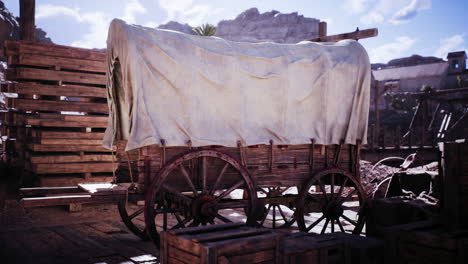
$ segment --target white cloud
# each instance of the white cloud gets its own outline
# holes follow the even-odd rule
[[[83,35],[80,39],[71,43],[70,45],[79,47],[88,48],[104,48],[106,45],[106,40],[108,28],[109,23],[111,18],[108,15],[101,12],[83,12],[78,8],[72,8],[63,6],[59,6],[50,4],[38,5],[36,17],[38,19],[56,16],[68,16],[80,23],[89,25],[89,31]]]
[[[449,52],[457,51],[462,50],[466,50],[468,49],[462,47],[462,46],[464,42],[464,36],[460,34],[457,34],[450,37],[446,38],[440,40],[440,44],[439,48],[435,51],[434,56],[441,58],[445,58]]]
[[[64,6],[49,4],[38,5],[37,9],[36,18],[39,19],[57,16],[68,16],[74,19],[76,22],[89,25],[89,29],[88,32],[81,36],[79,40],[74,41],[69,45],[73,46],[87,48],[105,48],[108,30],[112,17],[106,13],[98,12],[84,12],[79,8],[72,8]],[[136,23],[136,19],[137,15],[146,13],[146,10],[139,0],[131,0],[124,6],[124,15],[120,18],[129,23]]]
[[[175,20],[181,23],[188,23],[193,26],[197,26],[207,22],[206,19],[220,13],[224,9],[220,8],[216,8],[206,5],[194,4],[192,0],[159,0],[160,7],[167,11],[168,17],[167,21]]]
[[[394,14],[390,21],[391,23],[396,24],[400,24],[409,22],[412,19],[416,16],[419,11],[424,10],[431,9],[432,5],[432,0],[411,0],[411,2],[407,5],[400,9],[395,13]]]
[[[136,15],[141,14],[145,14],[147,11],[145,7],[137,0],[131,0],[130,2],[125,5],[124,12],[124,16],[120,18],[122,19],[128,23],[133,24],[137,23],[136,22]]]
[[[431,9],[432,5],[432,0],[344,0],[343,6],[347,12],[356,15],[360,15],[360,22],[366,25],[375,25],[387,21],[394,24],[400,24],[408,22],[415,18],[419,11]]]
[[[363,16],[361,16],[360,21],[362,23],[366,25],[379,24],[383,22],[384,22],[385,19],[383,15],[380,13],[376,11],[372,11],[367,14]]]
[[[401,36],[397,38],[394,41],[375,48],[370,49],[369,53],[370,59],[372,63],[387,63],[389,60],[407,55],[406,53],[414,44],[417,40],[415,38],[411,38],[407,36]]]
[[[343,6],[347,12],[351,13],[352,14],[360,14],[367,10],[372,2],[375,2],[375,0],[344,0],[344,4]]]

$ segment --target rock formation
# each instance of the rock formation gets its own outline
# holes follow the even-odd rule
[[[260,14],[257,8],[250,8],[237,16],[234,20],[224,20],[218,23],[216,35],[229,40],[247,42],[258,42],[269,41],[281,43],[294,43],[313,38],[318,37],[318,25],[320,21],[314,18],[307,18],[295,12],[287,14],[281,13],[275,10]]]
[[[284,14],[274,10],[260,14],[257,8],[251,8],[239,14],[234,20],[223,20],[218,23],[217,28],[216,36],[234,41],[249,42],[260,42],[269,41],[281,43],[294,43],[313,38],[318,37],[318,26],[319,20],[314,18],[307,18],[295,12],[288,14]],[[166,24],[158,26],[158,28],[169,29],[178,31],[190,34],[194,34],[190,25],[186,24],[181,24],[177,22],[171,21]]]
[[[164,29],[168,29],[185,33],[195,35],[195,33],[192,29],[192,28],[193,27],[188,24],[182,24],[178,22],[172,21],[169,22],[158,26],[158,28]]]

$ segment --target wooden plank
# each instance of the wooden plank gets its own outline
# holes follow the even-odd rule
[[[26,111],[66,111],[87,112],[104,113],[108,113],[108,107],[107,103],[82,102],[74,101],[57,101],[39,100],[25,99],[11,98],[7,98],[7,107],[11,108],[15,108],[19,110]]]
[[[92,200],[92,196],[90,195],[68,195],[64,196],[42,197],[24,198],[19,201],[21,205],[26,208],[31,207],[55,206],[60,205],[66,205],[72,203],[88,203]]]
[[[98,162],[94,163],[69,163],[47,164],[32,164],[32,172],[39,174],[61,174],[70,173],[105,172],[111,172],[118,167],[118,163],[111,163]]]
[[[374,37],[378,35],[378,29],[376,28],[370,28],[372,29],[368,29],[351,32],[340,34],[323,37],[315,38],[316,39],[311,39],[308,41],[319,42],[336,42],[341,40],[350,39],[356,40],[361,39],[367,38]]]
[[[36,54],[26,54],[22,53],[11,57],[9,64],[18,65],[24,65],[46,67],[58,67],[61,69],[73,70],[88,71],[106,73],[106,60],[97,61],[75,58],[68,58],[62,57],[48,56]]]
[[[69,127],[82,128],[86,127],[91,128],[105,128],[107,127],[107,123],[101,122],[90,122],[68,121],[50,120],[40,119],[27,119],[26,121],[26,125],[28,125],[40,127]]]
[[[34,141],[34,142],[40,144],[71,144],[76,145],[80,144],[87,145],[102,145],[102,139],[39,139]]]
[[[57,177],[53,176],[55,177],[40,177],[39,180],[39,186],[55,187],[76,185],[80,183],[102,182],[112,182],[113,178],[114,177],[108,176],[101,177],[95,176],[89,178],[73,177],[62,176],[64,177]]]
[[[230,263],[262,263],[266,261],[274,260],[275,258],[275,252],[274,248],[267,250],[254,252],[252,253],[245,254],[234,256],[228,257]]]
[[[24,196],[29,196],[36,195],[34,196],[42,195],[55,194],[76,193],[84,192],[77,186],[72,186],[68,187],[43,187],[25,188],[21,188],[19,189],[19,193]]]
[[[33,94],[42,95],[58,96],[81,97],[86,97],[107,98],[107,93],[106,88],[75,85],[50,85],[40,84],[32,82],[22,82],[20,83],[16,83],[2,84],[0,88],[2,92],[11,93],[24,94],[29,95]]]
[[[76,58],[89,60],[106,61],[106,51],[104,50],[78,48],[67,46],[45,43],[38,42],[32,41],[14,41],[8,40],[5,41],[6,53],[7,56],[15,55],[23,53],[44,55],[49,56],[63,57],[70,58]]]
[[[47,155],[41,156],[31,155],[27,157],[32,164],[47,163],[67,163],[88,162],[112,162],[112,156],[105,154],[100,155],[98,154],[89,154],[87,155]]]
[[[106,85],[107,79],[105,75],[101,74],[85,73],[75,72],[59,71],[43,69],[29,68],[11,68],[6,70],[6,79],[10,81],[34,80],[53,81],[59,81],[71,83],[89,84],[100,85]]]
[[[51,119],[63,121],[82,122],[104,123],[107,123],[108,119],[107,115],[94,116],[96,115],[68,115],[60,114],[44,113],[40,113],[36,116],[41,119]]]
[[[30,150],[40,152],[110,152],[112,151],[104,148],[105,147],[94,145],[49,145],[33,144],[29,144],[28,147]]]
[[[47,131],[43,131],[35,129],[31,131],[31,136],[36,138],[47,139],[103,139],[104,135],[104,133],[92,132],[93,133],[79,132],[63,132]]]
[[[200,257],[189,253],[189,252],[181,250],[177,248],[170,246],[168,248],[168,255],[172,258],[174,258],[185,263],[200,263]]]

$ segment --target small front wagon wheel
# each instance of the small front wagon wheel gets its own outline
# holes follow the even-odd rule
[[[296,209],[296,217],[299,229],[303,232],[327,233],[340,232],[349,232],[355,234],[360,234],[363,228],[364,224],[363,208],[365,200],[365,195],[360,185],[350,173],[338,168],[330,168],[321,171],[312,176],[303,187],[298,197]]]
[[[126,200],[123,200],[118,203],[118,210],[120,215],[123,222],[130,231],[134,234],[140,238],[145,241],[150,240],[146,232],[145,224],[144,219],[144,205],[132,204],[128,204]]]
[[[164,166],[158,173],[147,192],[145,203],[145,220],[148,234],[155,244],[159,247],[160,231],[203,225],[236,222],[244,222],[251,226],[255,224],[254,210],[257,199],[255,185],[246,169],[234,158],[228,154],[217,150],[196,150],[175,158]]]

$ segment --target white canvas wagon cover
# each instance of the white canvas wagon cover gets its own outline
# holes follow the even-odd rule
[[[215,37],[202,37],[171,31],[128,25],[120,20],[114,20],[110,26],[107,43],[108,65],[108,101],[110,109],[110,117],[103,143],[109,149],[115,140],[128,139],[127,150],[160,143],[162,138],[168,146],[186,146],[189,139],[193,146],[212,145],[236,146],[239,139],[243,145],[268,144],[271,139],[276,144],[309,144],[313,138],[317,144],[338,144],[342,140],[353,145],[358,140],[366,141],[370,85],[370,62],[365,50],[357,41],[347,40],[336,43],[323,43],[303,42],[295,44],[260,43],[246,43],[234,42]]]

